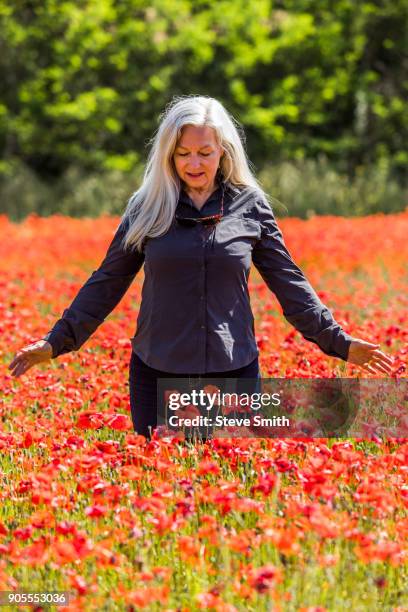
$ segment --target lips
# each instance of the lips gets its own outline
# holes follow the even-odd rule
[[[191,177],[194,178],[196,178],[204,175],[204,172],[198,173],[191,173],[187,172],[186,174]]]

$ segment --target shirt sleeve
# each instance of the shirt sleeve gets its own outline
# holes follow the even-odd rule
[[[137,273],[142,267],[144,260],[144,253],[122,249],[121,242],[126,232],[125,224],[122,219],[119,225],[102,262],[97,270],[93,271],[90,277],[81,288],[71,304],[63,313],[50,332],[45,335],[43,339],[48,341],[52,347],[52,359],[69,352],[78,350],[93,333],[120,301],[128,289]]]
[[[300,268],[295,264],[286,246],[282,235],[269,204],[263,199],[256,201],[256,212],[261,228],[261,235],[254,247],[252,259],[254,264],[269,288],[276,296],[282,308],[284,317],[292,325],[302,334],[305,339],[314,343],[326,354],[347,361],[349,348],[352,339],[334,319],[331,312],[321,301]]]

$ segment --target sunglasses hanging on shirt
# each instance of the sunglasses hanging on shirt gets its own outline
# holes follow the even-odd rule
[[[216,214],[204,217],[192,217],[194,218],[187,217],[183,217],[176,214],[175,217],[178,223],[183,226],[188,227],[192,227],[196,226],[200,224],[207,227],[214,226],[222,219],[224,210],[224,188],[222,185],[222,192],[220,212]]]

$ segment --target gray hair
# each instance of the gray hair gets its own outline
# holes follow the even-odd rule
[[[206,126],[214,129],[217,142],[223,149],[224,153],[220,161],[220,170],[223,180],[239,187],[251,187],[268,199],[251,170],[249,161],[244,148],[244,135],[240,124],[230,115],[219,101],[207,96],[188,95],[174,98],[161,114],[159,127],[150,142],[151,146],[141,185],[129,200],[121,221],[127,223],[127,230],[122,244],[124,248],[134,247],[141,252],[145,238],[161,236],[169,230],[174,217],[181,187],[181,182],[174,165],[173,155],[183,127],[187,125]]]

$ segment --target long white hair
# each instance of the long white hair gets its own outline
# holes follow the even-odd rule
[[[160,117],[160,124],[151,141],[151,146],[141,185],[129,200],[121,222],[126,222],[127,230],[121,245],[126,249],[130,247],[142,251],[144,240],[149,237],[157,237],[167,232],[174,217],[181,187],[181,181],[176,171],[173,159],[173,155],[183,127],[187,125],[206,126],[214,128],[217,142],[224,150],[219,169],[223,180],[240,187],[251,187],[267,198],[251,170],[244,147],[244,136],[241,126],[226,110],[218,100],[207,96],[187,95],[173,98]]]

